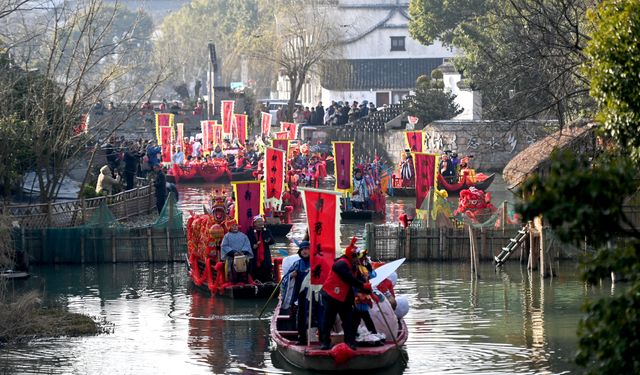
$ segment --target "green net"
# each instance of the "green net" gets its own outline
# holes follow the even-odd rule
[[[62,228],[48,228],[24,230],[21,234],[21,240],[18,247],[30,255],[30,260],[35,263],[87,263],[157,261],[182,261],[186,255],[186,241],[181,212],[172,193],[170,193],[163,209],[157,219],[152,212],[145,216],[133,218],[138,225],[134,227],[118,222],[106,204],[99,206],[83,226]]]

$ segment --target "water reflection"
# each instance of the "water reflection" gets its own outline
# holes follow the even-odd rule
[[[274,352],[269,337],[268,321],[255,318],[265,301],[245,301],[211,297],[191,288],[183,264],[142,264],[129,264],[78,266],[65,265],[33,269],[35,276],[27,282],[45,293],[47,299],[62,302],[72,311],[85,313],[110,322],[111,333],[91,337],[40,339],[26,346],[0,349],[0,368],[3,373],[24,374],[46,373],[51,374],[137,374],[304,373],[290,367]],[[585,289],[572,264],[556,266],[558,277],[542,280],[537,273],[529,274],[516,264],[508,264],[502,272],[494,273],[492,264],[480,264],[481,279],[472,279],[469,264],[423,263],[407,263],[400,268],[397,293],[408,296],[411,309],[406,319],[410,336],[405,346],[409,360],[406,367],[399,364],[380,373],[424,374],[429,373],[468,374],[555,374],[579,371],[571,361],[577,342],[575,334],[578,319],[582,316],[579,307],[586,296],[604,296],[610,293],[610,285]],[[274,304],[266,309],[269,316]]]

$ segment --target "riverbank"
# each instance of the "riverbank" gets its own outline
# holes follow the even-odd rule
[[[23,344],[35,339],[65,336],[77,336],[94,335],[108,332],[106,322],[98,322],[91,317],[80,313],[70,312],[63,306],[43,304],[37,292],[29,291],[7,298],[0,299],[0,346],[7,346],[13,344]]]

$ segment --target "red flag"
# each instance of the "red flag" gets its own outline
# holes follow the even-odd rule
[[[277,149],[284,150],[285,152],[285,159],[287,154],[288,156],[288,150],[289,140],[287,139],[272,139],[272,146]]]
[[[169,113],[156,113],[155,117],[156,121],[155,126],[156,126],[155,131],[156,129],[156,138],[159,144],[160,142],[161,144],[160,135],[160,127],[163,126],[173,126],[174,122],[174,115]]]
[[[406,131],[405,133],[408,146],[410,148],[411,152],[422,152],[423,150],[423,135],[421,131]]]
[[[209,130],[208,121],[204,119],[201,123],[202,143],[203,151],[209,151],[210,139],[211,135],[209,134]]]
[[[289,134],[290,133],[286,131],[283,131],[279,132],[274,132],[274,135],[275,139],[288,139]]]
[[[350,192],[352,188],[352,175],[353,151],[352,146],[353,142],[333,142],[335,170],[336,184],[335,190],[344,193]]]
[[[436,155],[423,153],[414,153],[415,175],[416,183],[415,181],[416,191],[416,209],[420,209],[424,200],[427,196],[430,188],[434,186],[436,167],[435,165],[436,161]]]
[[[177,126],[177,143],[180,147],[183,152],[184,152],[185,148],[184,139],[184,123],[178,123]]]
[[[262,187],[263,181],[240,181],[238,182],[232,182],[236,199],[235,218],[237,220],[242,232],[245,232],[252,227],[254,217],[263,213],[263,192]]]
[[[213,134],[212,138],[214,146],[218,145],[222,146],[223,140],[223,125],[214,123],[213,128]]]
[[[282,131],[287,131],[288,133],[288,139],[292,140],[296,139],[297,133],[298,124],[285,122],[282,122],[281,125]]]
[[[271,199],[275,201],[279,202],[283,193],[284,183],[285,154],[283,150],[270,147],[267,147],[265,156],[266,166],[265,164],[266,180],[266,199],[269,200]]]
[[[237,137],[240,143],[240,144],[245,145],[248,138],[247,115],[241,114],[235,114],[235,121],[237,133]]]
[[[232,134],[231,126],[232,128],[232,121],[234,109],[234,100],[221,100],[222,106],[222,120],[223,130],[224,134]]]
[[[160,137],[161,141],[160,142],[161,146],[162,160],[163,163],[170,163],[172,159],[171,158],[172,154],[171,145],[171,136],[172,131],[171,127],[167,126],[160,126]]]
[[[340,230],[339,220],[340,216],[339,209],[339,193],[321,190],[304,188],[299,188],[302,192],[307,218],[307,222],[309,230],[310,246],[310,259],[311,285],[322,285],[329,273],[334,262],[339,242]]]
[[[215,132],[216,121],[208,121],[207,126],[207,131],[209,136],[208,139],[208,144],[204,146],[206,150],[211,151],[215,148],[213,141],[215,139],[215,135],[214,130]]]
[[[261,129],[262,135],[266,135],[267,137],[270,133],[271,125],[271,120],[272,116],[270,113],[262,112],[261,113]]]

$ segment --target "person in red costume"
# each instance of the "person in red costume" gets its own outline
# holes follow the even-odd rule
[[[345,254],[335,261],[327,278],[324,283],[321,291],[322,301],[325,310],[323,323],[320,332],[320,336],[321,350],[329,350],[331,347],[331,330],[335,322],[336,317],[339,313],[342,322],[342,326],[344,333],[344,341],[350,348],[355,350],[357,348],[355,339],[356,333],[356,328],[353,323],[354,288],[358,288],[361,292],[371,294],[371,286],[368,282],[364,283],[357,278],[357,266],[359,262],[357,256],[355,242],[356,238],[354,237],[349,245],[345,250]]]

